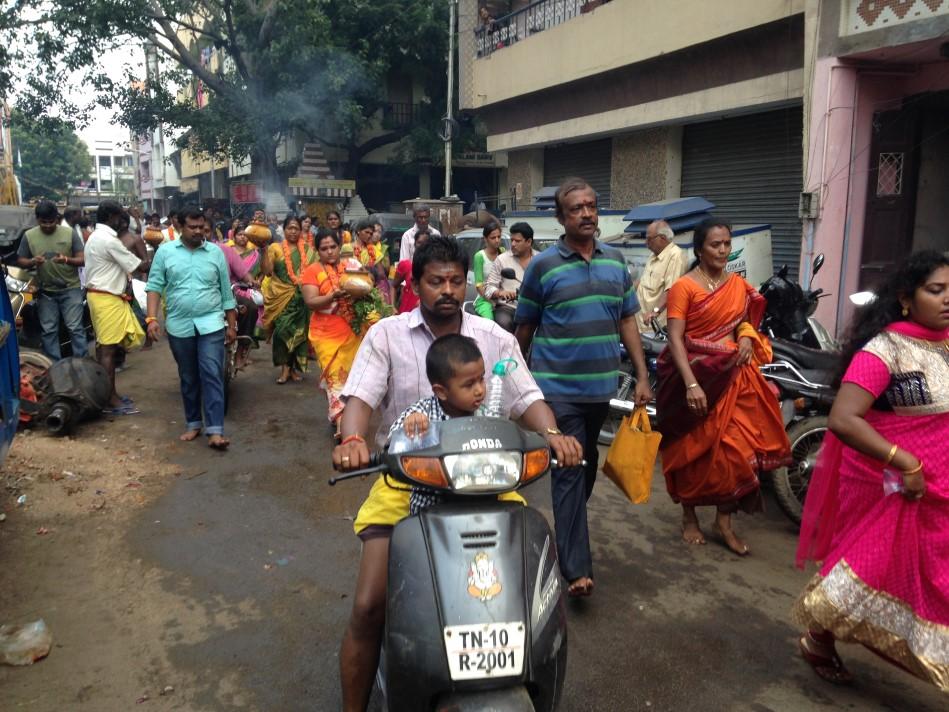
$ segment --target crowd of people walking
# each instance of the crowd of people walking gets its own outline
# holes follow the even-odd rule
[[[78,356],[89,352],[82,323],[83,288],[95,331],[96,356],[112,378],[111,413],[137,413],[136,404],[114,388],[118,354],[166,335],[178,369],[186,422],[184,442],[205,434],[211,447],[224,451],[224,350],[241,336],[237,367],[247,368],[253,343],[269,342],[278,385],[299,382],[315,360],[335,439],[334,466],[347,471],[368,464],[373,414],[380,420],[374,445],[383,447],[392,428],[473,411],[485,394],[473,381],[464,395],[450,387],[452,373],[425,358],[433,344],[473,371],[506,358],[523,365],[506,382],[504,412],[545,437],[558,460],[551,481],[558,561],[571,597],[591,596],[595,582],[586,507],[599,471],[598,436],[614,396],[623,349],[637,377],[632,400],[641,406],[655,398],[662,439],[662,470],[669,497],[682,508],[681,537],[688,546],[707,543],[697,508],[714,507],[714,537],[738,557],[752,552],[734,527],[733,514],[762,510],[761,474],[789,462],[790,448],[776,395],[758,368],[772,361],[771,342],[759,329],[767,301],[744,278],[727,270],[732,239],[730,223],[712,217],[694,229],[691,266],[662,220],[649,225],[645,242],[652,254],[640,279],[634,282],[622,253],[599,240],[597,196],[585,180],[569,179],[555,193],[555,213],[564,233],[558,243],[537,253],[530,224],[512,224],[507,247],[498,222],[483,226],[483,248],[472,257],[429,224],[429,210],[421,207],[399,243],[399,260],[392,264],[380,223],[371,217],[348,227],[334,211],[320,224],[308,215],[289,215],[279,224],[259,210],[251,222],[268,227],[263,240],[241,219],[215,221],[197,210],[139,219],[108,200],[100,205],[88,239],[45,201],[36,207],[37,227],[27,231],[17,254],[17,265],[37,271],[44,350],[59,359],[59,321],[63,320]],[[857,312],[845,341],[839,389],[805,507],[797,561],[817,560],[821,567],[795,604],[793,618],[804,628],[799,652],[823,679],[838,684],[852,680],[834,642],[858,642],[949,692],[949,507],[949,465],[941,439],[949,435],[949,258],[933,251],[914,254],[879,290],[873,307]],[[340,657],[345,709],[364,709],[376,666],[384,618],[385,570],[392,527],[419,505],[414,496],[376,483],[355,519],[355,531],[363,543],[355,601]],[[658,361],[658,390],[652,393],[640,338],[656,329],[668,330],[668,346]],[[129,280],[146,277],[147,306],[137,314]],[[463,307],[470,266],[477,295],[470,314]]]

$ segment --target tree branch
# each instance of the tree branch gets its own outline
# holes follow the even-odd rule
[[[409,132],[409,127],[404,127],[391,132],[374,137],[359,145],[349,147],[349,151],[354,151],[360,159],[372,151],[383,146],[399,141],[407,136]]]
[[[243,53],[238,43],[236,29],[234,24],[232,0],[224,0],[223,8],[227,33],[230,39],[228,43],[231,53],[238,71],[244,81],[249,83],[251,76],[251,70],[245,62]]]
[[[278,5],[277,0],[269,0],[264,11],[264,17],[260,29],[258,37],[258,46],[265,47],[270,43],[272,36],[274,22]]]
[[[227,84],[221,80],[200,63],[197,58],[193,56],[177,36],[169,21],[158,19],[158,23],[163,29],[161,36],[169,42],[172,48],[170,49],[159,42],[153,43],[175,61],[188,69],[198,78],[206,84],[212,91],[222,94],[228,93],[229,88]],[[156,7],[156,0],[150,0],[150,4],[155,15],[159,14]],[[153,40],[158,38],[153,36]]]

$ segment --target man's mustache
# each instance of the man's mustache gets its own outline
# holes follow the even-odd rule
[[[453,298],[449,297],[442,297],[437,300],[435,304],[437,306],[441,304],[448,304],[458,306],[459,302]]]

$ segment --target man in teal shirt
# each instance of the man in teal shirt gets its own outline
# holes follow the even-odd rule
[[[157,317],[163,294],[167,309],[165,324],[170,346],[177,364],[186,419],[186,430],[179,438],[184,441],[195,440],[203,429],[212,448],[223,450],[230,444],[223,434],[224,414],[224,376],[225,346],[236,339],[236,303],[231,287],[227,263],[221,250],[203,239],[205,216],[194,208],[184,214],[180,239],[162,244],[155,254],[146,287],[148,315],[146,319],[149,336],[155,341],[161,335]]]

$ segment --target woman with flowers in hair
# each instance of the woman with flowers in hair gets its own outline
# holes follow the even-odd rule
[[[307,332],[309,313],[303,299],[301,288],[304,270],[315,261],[316,255],[302,238],[300,218],[288,215],[283,224],[284,242],[270,244],[262,253],[261,272],[270,278],[265,283],[263,291],[264,301],[264,312],[263,325],[272,334],[273,352],[273,364],[282,368],[276,383],[284,384],[289,380],[300,381],[307,368],[308,345]]]

